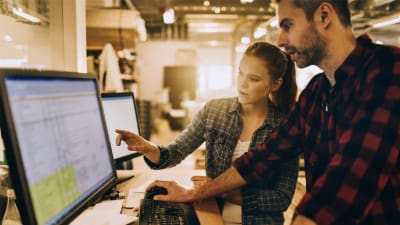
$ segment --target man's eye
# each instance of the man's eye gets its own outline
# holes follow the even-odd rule
[[[291,28],[290,27],[289,25],[282,25],[281,28],[282,30],[287,31]]]

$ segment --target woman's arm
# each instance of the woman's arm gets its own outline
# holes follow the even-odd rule
[[[207,106],[204,106],[201,110],[196,113],[191,121],[183,131],[177,136],[173,142],[166,146],[158,146],[160,153],[160,159],[159,163],[155,164],[145,158],[146,163],[153,169],[161,169],[165,168],[172,167],[178,164],[199,147],[204,141],[204,134],[206,129],[205,122],[207,115]]]

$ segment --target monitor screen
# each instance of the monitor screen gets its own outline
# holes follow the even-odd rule
[[[21,214],[23,224],[66,224],[70,221],[107,190],[112,187],[116,179],[116,174],[108,137],[95,75],[66,72],[46,71],[0,70],[1,126],[12,183],[17,195],[17,201]]]
[[[121,129],[128,130],[135,133],[140,135],[140,128],[137,110],[134,96],[132,92],[125,92],[121,93],[102,93],[102,98],[103,108],[109,135],[113,156],[117,163],[142,155],[134,151],[127,150],[127,146],[123,141],[119,147],[115,143],[116,138],[117,134],[116,135],[115,129]]]

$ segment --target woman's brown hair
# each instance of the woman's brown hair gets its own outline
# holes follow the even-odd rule
[[[256,42],[248,47],[245,52],[245,54],[250,56],[254,56],[264,61],[267,69],[271,75],[272,81],[282,78],[282,83],[278,91],[272,93],[272,97],[271,101],[281,112],[288,113],[292,109],[296,101],[297,88],[296,79],[296,72],[294,63],[288,55],[278,48],[278,47],[267,42]]]

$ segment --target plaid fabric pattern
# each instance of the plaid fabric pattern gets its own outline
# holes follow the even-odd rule
[[[297,208],[298,212],[314,220],[320,225],[342,225],[355,224],[370,225],[400,224],[400,162],[399,158],[400,140],[400,48],[373,44],[367,35],[357,38],[357,46],[335,73],[336,85],[332,88],[324,74],[316,75],[302,93],[294,111],[289,115],[280,128],[273,132],[265,142],[233,163],[243,177],[250,183],[261,179],[278,165],[281,160],[287,160],[304,152],[307,186],[307,192]]]
[[[149,166],[154,169],[160,169],[173,166],[179,163],[186,157],[196,149],[205,141],[206,143],[206,172],[207,176],[214,178],[223,172],[232,165],[232,159],[233,151],[238,141],[242,126],[242,121],[240,115],[240,105],[236,98],[228,98],[224,99],[218,99],[209,101],[194,117],[191,122],[183,132],[168,146],[160,146],[161,152],[161,161],[158,166],[145,159]],[[242,224],[247,225],[262,224],[279,225],[283,224],[283,213],[289,206],[296,186],[298,171],[298,160],[297,158],[282,165],[275,170],[273,182],[260,182],[250,186],[246,186],[242,188],[242,197],[243,201],[242,210]],[[280,122],[285,118],[285,115],[274,108],[272,104],[268,103],[270,111],[263,125],[254,133],[250,144],[251,149],[263,142],[273,129],[279,126]]]

